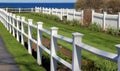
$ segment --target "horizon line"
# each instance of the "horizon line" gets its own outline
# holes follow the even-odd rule
[[[76,3],[74,2],[0,2],[1,3]]]

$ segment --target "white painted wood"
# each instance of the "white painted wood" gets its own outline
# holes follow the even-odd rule
[[[60,9],[61,13],[60,11],[60,20],[62,21],[63,20],[62,15],[63,17],[63,9]]]
[[[69,43],[72,43],[74,41],[72,39],[61,35],[54,35],[55,38],[65,41]]]
[[[7,20],[7,30],[9,30],[9,14],[11,13],[7,13],[7,17],[8,15]]]
[[[16,15],[14,13],[13,15],[13,20],[12,18],[13,24],[13,35],[15,38],[15,27],[14,29],[15,25],[15,19],[14,18],[16,18]]]
[[[56,50],[57,52],[57,39],[53,37],[55,36],[53,35],[57,35],[58,31],[58,28],[54,27],[52,27],[51,30],[51,55],[50,60],[51,58],[50,63],[50,71],[56,71],[57,69],[57,60],[52,57],[57,54]]]
[[[38,24],[37,29],[37,63],[40,65],[42,65],[42,48],[39,46],[42,46],[42,32],[39,30],[42,29],[43,22],[37,22],[37,26]]]
[[[118,71],[120,71],[120,44],[116,45],[116,47],[118,51],[118,62],[117,60],[118,66]]]
[[[86,51],[99,56],[112,61],[117,62],[117,57],[116,59],[117,55],[116,54],[104,51],[105,50],[101,50],[96,48],[83,43],[79,44],[76,44],[78,47],[83,49],[86,50]]]
[[[9,25],[10,23],[9,27],[10,29],[9,30],[11,34],[12,32],[12,13],[10,13],[9,16]]]
[[[92,21],[90,22],[94,23],[94,10],[92,10],[92,19],[91,17]]]
[[[19,24],[20,16],[17,16],[17,21],[16,19],[17,23],[17,28],[16,33],[17,37],[17,41],[21,41],[19,39],[19,30],[18,32],[19,28]]]
[[[32,40],[31,42],[32,36],[32,28],[31,27],[33,19],[32,21],[32,19],[28,19],[28,53],[32,55]]]
[[[21,12],[21,8],[19,8],[19,14]]]
[[[73,36],[73,43],[72,56],[72,71],[81,71],[81,53],[82,49],[75,45],[78,44],[82,43],[82,38],[83,34],[78,33],[74,33],[72,34]]]
[[[103,30],[107,29],[106,28],[106,17],[107,13],[105,12],[104,11],[103,18]]]
[[[118,14],[118,28],[116,29],[120,29],[120,11]]]
[[[74,9],[73,11],[73,19],[75,19],[75,15],[76,11]]]
[[[34,8],[31,8],[31,12],[34,12]]]
[[[21,18],[21,44],[24,45],[24,37],[23,32],[24,34],[24,25],[25,17],[23,15]]]

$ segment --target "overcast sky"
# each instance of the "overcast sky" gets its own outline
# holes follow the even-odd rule
[[[67,2],[76,2],[76,0],[0,0],[0,2],[19,2],[17,3],[22,2],[36,2],[34,3],[38,2],[36,3],[41,2],[39,3],[48,2],[59,2],[57,3],[62,2],[62,3]]]

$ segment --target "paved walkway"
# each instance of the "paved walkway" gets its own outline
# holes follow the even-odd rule
[[[12,55],[9,54],[4,45],[2,38],[0,36],[0,71],[20,71],[19,67],[17,66],[12,56]]]

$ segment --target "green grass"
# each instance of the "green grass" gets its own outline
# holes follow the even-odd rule
[[[23,46],[18,42],[17,42],[15,38],[10,34],[9,33],[1,23],[0,24],[0,36],[2,37],[4,42],[7,49],[10,53],[11,54],[13,55],[14,59],[19,67],[20,67],[21,71],[45,71],[45,69],[44,68],[39,66],[36,61],[32,56],[28,54],[28,52],[24,46]]]
[[[117,49],[116,49],[115,45],[120,43],[120,41],[119,37],[114,37],[110,35],[104,33],[91,31],[87,29],[78,27],[73,27],[65,24],[59,23],[55,21],[48,19],[40,17],[39,17],[38,13],[37,15],[34,13],[22,13],[17,15],[25,16],[27,19],[30,18],[34,20],[34,23],[41,21],[45,24],[42,26],[46,29],[50,30],[50,26],[51,27],[55,26],[59,28],[59,34],[66,36],[71,38],[72,37],[72,33],[74,32],[78,32],[84,34],[83,38],[83,42],[87,44],[95,47],[99,49],[115,53],[117,53]],[[117,64],[112,62],[99,57],[87,52],[83,51],[82,54],[85,59],[88,60],[94,61],[96,67],[100,68],[101,71],[116,71],[117,67]],[[66,46],[65,43],[60,41],[59,44],[63,46],[71,51],[72,51],[72,49],[71,45],[67,44]],[[49,38],[48,35],[47,37]]]

